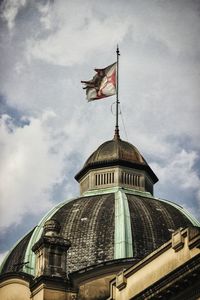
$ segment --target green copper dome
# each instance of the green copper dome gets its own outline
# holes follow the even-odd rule
[[[181,227],[200,226],[200,224],[181,207],[171,202],[153,197],[153,193],[147,187],[145,180],[151,180],[152,186],[158,179],[138,150],[131,144],[122,140],[118,137],[104,143],[90,156],[76,177],[86,188],[80,197],[65,201],[52,209],[31,232],[26,235],[10,252],[1,267],[1,273],[16,272],[24,272],[35,276],[35,255],[32,248],[44,234],[46,230],[59,232],[60,238],[70,240],[71,246],[67,252],[67,267],[69,274],[91,266],[97,266],[106,263],[122,264],[125,268],[128,260],[131,263],[139,261],[171,238],[171,233]],[[135,185],[134,181],[135,177],[141,185]],[[100,177],[100,182],[94,181]]]
[[[13,272],[20,272],[22,271],[31,275],[35,275],[35,255],[32,250],[33,245],[39,240],[43,233],[45,222],[48,220],[54,220],[58,221],[61,227],[61,237],[71,240],[71,246],[68,251],[68,268],[69,272],[73,272],[89,266],[96,265],[105,262],[123,259],[132,259],[132,261],[138,261],[170,239],[172,232],[180,227],[195,226],[199,226],[199,223],[193,218],[180,206],[168,201],[164,201],[153,197],[150,193],[118,188],[112,188],[85,193],[85,195],[62,203],[52,209],[31,232],[24,237],[10,252],[3,264],[1,269],[1,273]]]

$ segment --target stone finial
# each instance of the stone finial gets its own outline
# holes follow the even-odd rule
[[[44,235],[47,236],[51,236],[58,235],[60,231],[61,227],[58,221],[53,219],[49,219],[51,220],[47,220],[44,225]]]

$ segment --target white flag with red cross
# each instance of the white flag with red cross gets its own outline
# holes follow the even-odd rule
[[[89,81],[80,81],[86,85],[82,88],[86,90],[86,92],[87,100],[90,101],[97,100],[117,94],[116,93],[116,80],[117,64],[116,62],[111,65],[110,65],[103,69],[95,69],[96,73],[94,77]]]

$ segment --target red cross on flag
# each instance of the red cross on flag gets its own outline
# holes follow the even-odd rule
[[[86,91],[87,100],[90,101],[96,100],[114,95],[115,93],[116,95],[116,77],[117,63],[112,63],[114,64],[110,65],[103,69],[95,69],[96,73],[94,77],[89,81],[80,81],[86,85],[82,88],[87,90]]]

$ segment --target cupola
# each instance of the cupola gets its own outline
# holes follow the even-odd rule
[[[120,136],[115,134],[114,138],[101,144],[90,156],[86,161],[82,169],[78,173],[75,178],[80,184],[80,190],[81,194],[87,191],[98,189],[114,187],[120,187],[131,188],[131,189],[149,192],[153,195],[153,185],[159,180],[137,148],[128,142],[121,139]]]

